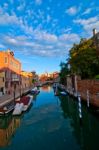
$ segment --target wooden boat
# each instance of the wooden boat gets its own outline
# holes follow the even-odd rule
[[[61,91],[60,94],[66,96],[67,94],[67,92],[63,91]]]
[[[20,100],[22,104],[23,103],[24,104],[23,111],[26,111],[28,109],[32,102],[33,97],[29,95],[30,96],[26,96],[24,97]]]
[[[16,103],[14,110],[12,114],[15,115],[21,115],[22,111],[23,111],[24,105],[23,103]]]
[[[30,94],[37,94],[41,91],[36,87],[34,88],[30,91]]]
[[[25,96],[17,100],[16,101],[15,110],[14,108],[13,115],[21,115],[23,111],[26,111],[28,109],[32,102],[33,96],[27,95],[29,96]]]
[[[4,106],[0,106],[0,115],[5,115],[12,111],[13,110],[15,105],[14,101],[12,101],[8,102],[9,103],[2,105]]]

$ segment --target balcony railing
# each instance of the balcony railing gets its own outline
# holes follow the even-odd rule
[[[20,78],[13,78],[10,80],[15,81],[20,81]]]

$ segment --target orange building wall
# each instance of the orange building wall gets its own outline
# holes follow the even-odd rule
[[[0,129],[0,147],[4,147],[8,145],[10,143],[11,137],[15,129],[14,128],[14,119],[12,119],[11,123],[9,125],[6,129]]]
[[[12,94],[14,90],[14,85],[16,85],[16,86],[17,91],[20,87],[19,87],[21,80],[20,75],[21,77],[21,63],[16,59],[15,58],[13,52],[12,52],[9,50],[5,51],[0,51],[0,72],[5,72],[5,93],[10,94]],[[7,61],[5,63],[5,57]]]
[[[15,57],[11,55],[10,52],[5,51],[7,52],[1,51],[0,54],[0,69],[4,68],[8,68],[9,69],[17,74],[20,74],[21,72],[21,63],[17,60],[14,58]],[[7,59],[7,63],[5,63],[5,56]],[[18,68],[15,66],[18,65]],[[12,61],[13,63],[14,64],[11,63]]]
[[[11,143],[12,136],[17,128],[20,126],[20,120],[21,122],[20,118],[13,118],[7,128],[1,129],[0,130],[0,147],[6,147],[6,146],[10,144],[8,143]],[[5,123],[5,122],[4,121],[4,123]]]

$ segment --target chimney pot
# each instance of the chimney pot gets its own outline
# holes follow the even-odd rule
[[[94,27],[93,32],[93,36],[97,35],[96,34],[96,29]]]

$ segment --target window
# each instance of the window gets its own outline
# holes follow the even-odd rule
[[[5,57],[5,63],[9,62],[7,61],[7,57]]]
[[[12,65],[13,67],[13,63],[14,64],[12,60],[10,62],[11,67]]]
[[[5,82],[5,87],[8,88],[8,82]]]
[[[4,76],[2,79],[4,83]]]
[[[11,67],[12,67],[18,70],[19,69],[19,65],[13,61],[11,59],[10,63]]]

